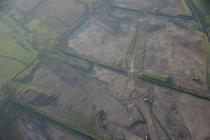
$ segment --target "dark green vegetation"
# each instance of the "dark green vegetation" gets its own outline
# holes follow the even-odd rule
[[[210,7],[209,9],[210,1],[208,0],[194,0],[192,1],[196,4],[203,14],[208,15],[210,14]]]
[[[6,17],[0,17],[0,37],[1,35],[0,42],[1,42],[0,49],[1,49],[0,56],[0,68],[1,66],[0,73],[0,86],[2,86],[20,71],[26,66],[34,60],[36,56],[36,51],[22,38],[19,35],[18,29],[14,29],[10,27],[7,21],[8,21]]]

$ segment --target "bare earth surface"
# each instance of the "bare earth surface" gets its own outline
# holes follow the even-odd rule
[[[204,28],[199,27],[195,16],[186,14],[187,3],[179,0],[53,0],[13,0],[16,2],[10,2],[1,9],[0,21],[12,28],[6,30],[26,51],[29,43],[37,53],[33,62],[24,66],[22,70],[13,77],[9,76],[4,80],[5,75],[11,71],[1,67],[0,76],[5,82],[0,91],[0,140],[210,140],[210,111],[209,72],[208,47],[206,50]],[[5,45],[5,50],[9,51],[10,56],[0,56],[3,67],[11,63],[9,58],[20,63],[15,57],[15,50],[7,50]]]

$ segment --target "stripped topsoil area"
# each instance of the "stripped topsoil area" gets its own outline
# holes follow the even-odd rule
[[[139,98],[142,98],[147,92],[148,94],[148,89],[145,87],[143,83],[140,83],[131,78],[131,77],[114,72],[111,70],[106,69],[101,67],[94,67],[91,73],[92,76],[106,83],[110,92],[110,96],[119,101],[124,101],[131,100]]]
[[[207,91],[207,84],[205,74],[205,63],[204,59],[205,57],[203,45],[202,41],[203,41],[203,34],[197,31],[193,31],[189,29],[189,23],[178,20],[159,20],[152,17],[145,25],[146,35],[147,37],[145,45],[144,71],[149,72],[171,76],[176,84],[176,85],[191,89],[196,89],[205,92]]]
[[[209,101],[204,101],[188,95],[182,95],[177,99],[178,101],[178,107],[182,115],[186,125],[190,131],[192,135],[193,140],[197,140],[201,139],[208,140],[210,137],[210,122],[209,118],[210,116],[209,109],[210,105]]]
[[[82,25],[77,31],[66,40],[69,40],[67,45],[65,49],[68,52],[78,54],[80,55],[96,61],[102,63],[115,66],[119,63],[120,59],[123,58],[126,53],[130,43],[132,37],[132,33],[135,32],[135,28],[131,25],[127,23],[120,20],[109,13],[104,13],[98,12],[95,14],[91,15],[89,19],[85,22]]]
[[[4,135],[3,139],[12,140],[62,140],[85,140],[84,138],[77,136],[74,134],[64,129],[58,127],[41,118],[40,117],[33,114],[27,113],[24,114],[24,113],[19,112],[17,115],[19,116],[10,124],[2,130],[1,131]]]
[[[37,88],[44,91],[42,94],[31,92],[23,93],[18,95],[18,99],[23,102],[27,103],[36,107],[49,114],[50,115],[85,129],[96,132],[101,134],[104,138],[109,139],[112,132],[113,137],[117,140],[119,135],[124,137],[128,137],[137,140],[141,140],[141,138],[133,134],[126,130],[130,125],[141,117],[141,115],[138,110],[135,106],[127,106],[122,104],[110,96],[109,89],[105,83],[75,70],[61,63],[52,62],[41,66],[36,72],[32,80],[28,84]],[[104,123],[106,129],[102,128],[100,121],[100,112],[104,112],[102,113],[105,114]]]

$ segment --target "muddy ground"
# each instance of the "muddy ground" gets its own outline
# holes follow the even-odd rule
[[[144,70],[148,72],[152,72],[167,75],[173,77],[176,84],[183,86],[190,89],[195,89],[200,90],[204,92],[208,90],[207,85],[205,74],[205,54],[203,46],[203,35],[199,32],[190,30],[188,22],[184,22],[179,20],[172,21],[168,20],[161,20],[161,21],[153,19],[148,20],[150,21],[144,24],[147,36],[146,42],[145,43],[145,47]]]
[[[0,133],[4,133],[5,134],[3,138],[3,139],[12,140],[35,140],[39,139],[40,140],[80,140],[85,140],[85,139],[76,135],[75,134],[58,127],[41,118],[40,117],[33,114],[28,113],[24,114],[22,113],[17,114],[19,115],[12,123],[8,125],[7,129],[5,129]],[[12,129],[14,131],[9,131]]]
[[[130,125],[141,117],[141,115],[138,110],[135,106],[129,106],[123,105],[110,95],[113,94],[109,89],[108,85],[101,81],[74,70],[74,69],[68,67],[63,64],[59,64],[54,62],[54,63],[41,66],[39,70],[35,74],[31,82],[28,84],[44,91],[41,95],[36,93],[27,93],[19,95],[19,100],[20,100],[36,107],[55,117],[68,122],[71,122],[83,128],[89,129],[93,131],[100,132],[100,127],[97,123],[97,114],[102,110],[106,115],[106,119],[107,123],[114,123],[118,124],[121,129],[129,127]],[[121,133],[127,135],[127,131]],[[112,129],[116,129],[114,125]],[[115,94],[118,92],[114,90]]]
[[[208,92],[206,79],[203,42],[204,34],[200,29],[194,27],[196,20],[179,17],[172,17],[183,14],[184,8],[180,1],[170,0],[149,0],[145,1],[139,0],[103,0],[95,7],[90,7],[96,0],[50,0],[36,1],[31,2],[23,0],[18,0],[14,7],[10,9],[9,16],[14,17],[16,23],[23,25],[32,35],[31,37],[40,42],[33,46],[40,45],[50,49],[40,50],[37,58],[41,64],[23,80],[17,79],[19,88],[15,91],[7,87],[12,92],[8,102],[14,100],[23,105],[18,108],[12,108],[10,112],[16,112],[16,116],[7,127],[0,127],[3,140],[89,140],[78,134],[72,133],[69,129],[61,127],[61,122],[75,127],[84,132],[99,136],[98,140],[150,140],[194,140],[206,140],[210,139],[209,101],[153,84],[139,79],[139,73],[148,72],[172,77],[174,83],[178,86],[203,92]],[[122,60],[129,65],[124,70],[118,66]],[[131,44],[133,34],[137,36]],[[76,18],[83,19],[75,23]],[[52,117],[55,123],[52,124]],[[89,8],[93,10],[85,11]]]
[[[94,14],[86,21],[82,25],[70,38],[68,42],[67,48],[68,52],[72,52],[86,57],[94,60],[101,63],[108,64],[114,66],[116,66],[126,53],[126,52],[129,47],[130,42],[132,37],[132,33],[135,32],[135,26],[126,22],[124,22],[110,14],[112,14],[110,12],[102,13],[101,11],[97,11],[96,14]]]

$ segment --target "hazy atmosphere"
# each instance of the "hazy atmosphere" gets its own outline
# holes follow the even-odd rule
[[[0,140],[210,140],[210,0],[0,0]]]

